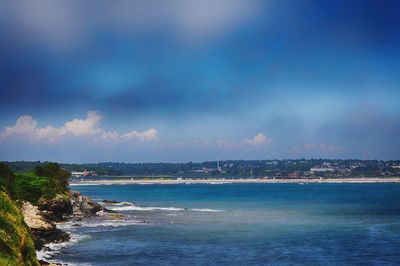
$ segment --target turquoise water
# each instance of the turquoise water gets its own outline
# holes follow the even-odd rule
[[[114,224],[105,222],[90,222],[78,227],[69,227],[70,232],[83,236],[79,242],[64,249],[57,255],[56,259],[77,264],[106,265],[299,265],[365,265],[400,264],[400,184],[239,184],[203,185],[139,185],[75,186],[71,188],[100,201],[106,199],[128,202],[122,205],[114,205],[110,208],[121,210],[126,216],[125,220]]]

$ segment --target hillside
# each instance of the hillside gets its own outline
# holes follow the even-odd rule
[[[13,202],[5,192],[0,192],[0,265],[39,265],[37,260],[33,241],[32,239],[30,230],[24,221],[22,214],[15,202]]]
[[[70,174],[55,163],[47,163],[36,166],[32,172],[18,173],[14,173],[7,164],[0,162],[0,265],[40,265],[36,257],[35,246],[38,237],[35,235],[35,242],[32,234],[33,232],[24,221],[24,217],[21,211],[21,206],[27,203],[37,205],[39,201],[46,202],[57,197],[67,197],[68,190],[67,187]],[[60,232],[55,231],[56,229],[51,230],[65,238]]]

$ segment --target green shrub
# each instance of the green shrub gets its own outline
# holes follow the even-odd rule
[[[37,176],[32,173],[24,173],[20,174],[15,174],[15,193],[17,199],[25,200],[30,202],[35,205],[41,197],[48,199],[52,198],[56,195],[56,191],[52,187],[50,178],[45,177]]]
[[[14,175],[11,169],[6,163],[2,162],[0,162],[0,191],[5,191],[11,196],[15,195],[14,194],[14,187],[15,189],[14,180]]]
[[[40,264],[37,262],[34,246],[29,229],[25,223],[22,215],[20,211],[13,201],[8,196],[5,192],[0,192],[0,265],[6,265],[15,266],[19,265],[36,266]]]
[[[68,179],[70,174],[55,163],[47,163],[36,167],[34,173],[22,173],[14,174],[7,164],[0,162],[0,265],[25,265],[29,266],[34,265],[39,265],[37,259],[30,231],[25,223],[22,215],[16,204],[21,200],[28,201],[35,205],[41,199],[52,199],[58,194],[65,195],[68,190]]]
[[[37,176],[43,176],[49,178],[50,183],[52,187],[56,192],[57,193],[63,193],[67,191],[68,189],[68,180],[70,176],[69,172],[61,168],[61,166],[57,163],[53,163],[49,162],[35,167],[34,172]]]

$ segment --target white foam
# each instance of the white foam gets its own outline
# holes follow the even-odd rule
[[[90,266],[93,264],[87,263],[81,263],[83,262],[77,263],[67,262],[60,260],[51,260],[51,262],[58,263],[62,265],[73,266]]]
[[[116,211],[127,211],[131,210],[140,211],[154,211],[158,210],[165,211],[181,211],[185,210],[184,208],[168,207],[148,207],[130,206],[126,206],[118,207],[108,206],[109,209]]]
[[[108,206],[109,209],[116,211],[175,211],[173,212],[181,211],[185,211],[190,210],[188,211],[207,212],[222,212],[223,210],[212,209],[206,208],[199,208],[189,209],[174,207],[159,207],[155,206],[151,207],[143,207],[132,205],[130,206],[118,206],[116,207],[112,206]]]
[[[104,205],[109,209],[115,211],[173,211],[175,212],[180,211],[184,211],[191,210],[189,211],[208,212],[220,212],[224,210],[219,210],[207,208],[195,208],[191,209],[175,207],[166,207],[152,206],[144,207],[138,206],[133,203],[129,202],[109,203],[99,202]]]
[[[57,254],[64,248],[72,245],[75,244],[84,239],[90,238],[90,236],[89,235],[79,234],[70,234],[70,240],[65,242],[59,243],[51,243],[45,244],[43,248],[39,251],[36,251],[37,257],[40,260],[47,260],[51,258]]]
[[[101,221],[91,222],[84,223],[83,222],[82,227],[118,227],[134,225],[143,224],[143,221],[131,220],[105,220]]]
[[[135,204],[130,202],[120,202],[118,203],[109,203],[109,205],[118,206],[135,206]]]
[[[105,185],[107,184],[95,183],[69,183],[69,186],[94,186]]]
[[[92,220],[87,220],[83,222],[78,222],[74,221],[66,222],[62,224],[56,226],[63,230],[68,231],[79,228],[83,228],[88,227],[88,228],[99,227],[116,227],[134,225],[142,224],[145,222],[141,221],[128,219],[90,219]]]
[[[95,213],[97,214],[95,215],[102,216],[106,213],[102,210],[101,210]]]
[[[223,212],[224,210],[209,209],[205,208],[203,209],[191,209],[192,211],[205,212]]]
[[[133,207],[137,206],[133,203],[129,202],[119,202],[115,203],[105,202],[98,202],[99,204],[104,206],[109,209],[112,210],[118,211],[120,209],[118,208],[127,207]],[[100,214],[104,214],[101,212],[100,210]]]

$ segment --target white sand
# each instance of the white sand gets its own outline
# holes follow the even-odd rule
[[[93,180],[74,181],[70,186],[85,185],[93,185],[136,184],[140,185],[155,184],[218,184],[241,183],[400,183],[400,177],[394,177],[392,178],[339,178],[331,179],[333,178],[321,179],[259,179],[251,178],[229,179],[216,178],[200,179],[127,179]]]

